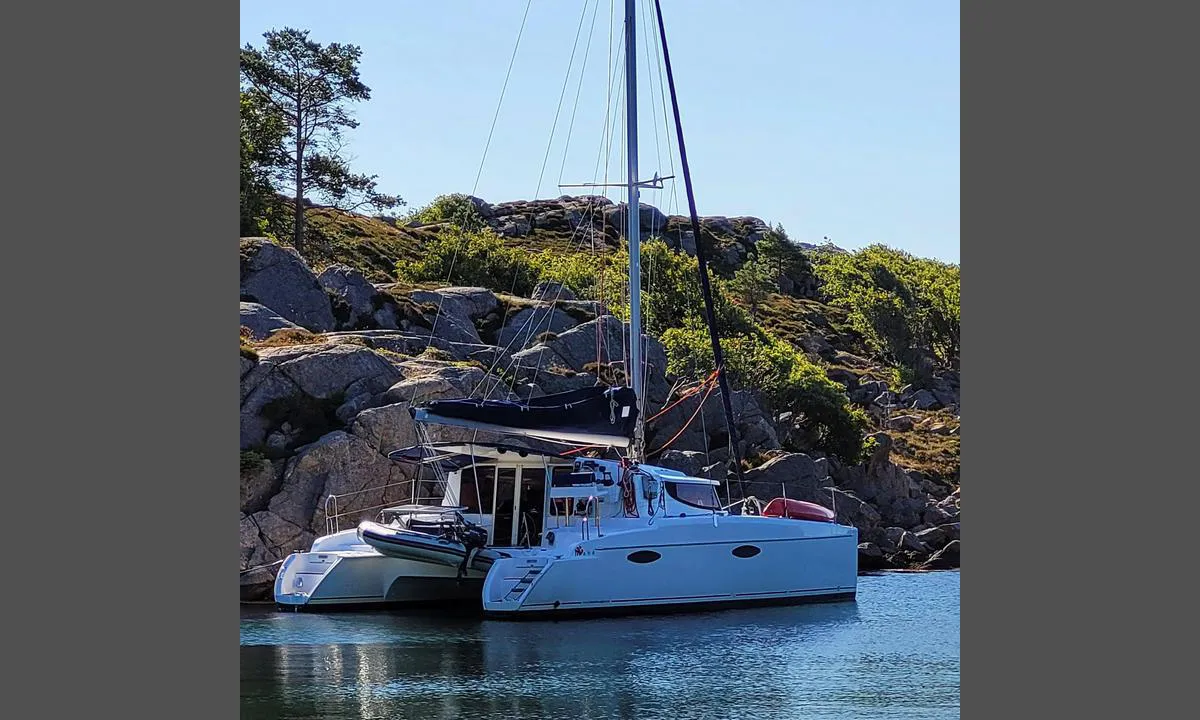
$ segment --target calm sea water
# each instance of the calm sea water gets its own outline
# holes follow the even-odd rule
[[[728,718],[959,718],[959,571],[925,573],[896,573],[861,577],[856,602],[677,615],[546,622],[509,622],[423,613],[297,614],[244,606],[241,621],[241,715],[242,719],[443,718],[625,718],[678,720]]]

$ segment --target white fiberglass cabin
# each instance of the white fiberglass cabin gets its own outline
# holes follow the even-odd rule
[[[483,606],[489,616],[514,618],[633,612],[694,610],[721,607],[848,600],[855,598],[857,585],[857,529],[835,523],[833,512],[816,505],[777,498],[763,515],[731,515],[720,507],[715,481],[687,476],[669,469],[597,459],[579,459],[574,472],[553,482],[548,498],[551,519],[539,548],[494,560],[483,584]]]
[[[570,472],[572,460],[554,454],[505,445],[443,444],[420,446],[392,452],[390,458],[434,470],[435,496],[425,504],[417,503],[418,481],[411,481],[413,503],[379,509],[377,521],[343,530],[338,526],[343,519],[362,516],[363,509],[338,514],[337,505],[350,495],[332,496],[326,501],[327,534],[315,540],[308,552],[295,552],[286,558],[275,580],[274,597],[278,605],[292,609],[370,609],[401,605],[459,603],[478,607],[483,579],[492,561],[523,546],[537,545],[542,537],[547,475]],[[473,554],[468,564],[463,551],[436,552],[439,535],[461,522],[485,530],[488,549]],[[369,525],[425,540],[427,546],[394,551],[362,531]]]

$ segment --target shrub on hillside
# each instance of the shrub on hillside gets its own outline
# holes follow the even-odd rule
[[[835,455],[848,463],[856,462],[861,458],[866,419],[862,412],[851,406],[839,385],[830,380],[822,369],[786,343],[757,328],[752,332],[721,340],[731,386],[756,389],[771,410],[777,413],[791,411],[814,439],[813,448]],[[704,377],[714,367],[711,343],[707,327],[692,320],[684,326],[670,329],[663,333],[662,340],[668,356],[668,373],[686,377]]]
[[[468,195],[459,193],[438,196],[429,204],[414,211],[405,218],[405,222],[418,222],[424,224],[430,224],[444,222],[449,222],[466,231],[473,232],[483,229],[485,222],[475,205]]]
[[[433,282],[485,287],[498,291],[528,296],[538,281],[540,271],[527,253],[504,244],[503,239],[487,228],[477,231],[457,229],[443,231],[422,245],[419,259],[411,262],[401,261],[396,264],[397,276],[402,280],[413,282]]]
[[[854,253],[816,253],[815,271],[824,284],[822,290],[832,304],[847,308],[853,326],[883,358],[906,369],[910,374],[919,369],[922,358],[931,355],[948,366],[957,361],[959,350],[959,306],[960,266],[922,258],[880,245],[873,245]]]

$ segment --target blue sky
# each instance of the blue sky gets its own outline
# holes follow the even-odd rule
[[[661,0],[700,215],[753,215],[784,226],[793,241],[820,242],[824,236],[848,250],[876,242],[949,262],[959,262],[959,3],[951,0],[892,1],[888,0]],[[357,1],[242,0],[240,42],[261,46],[263,31],[290,26],[310,30],[314,41],[356,44],[362,48],[361,78],[372,90],[372,100],[353,106],[361,127],[350,132],[349,152],[357,170],[378,175],[381,191],[402,195],[411,210],[444,193],[471,192],[491,202],[584,193],[557,184],[604,180],[605,107],[614,108],[608,181],[623,178],[621,105],[607,95],[611,4],[613,62],[619,61],[623,0],[532,0],[486,160],[484,150],[528,0]],[[639,0],[639,164],[643,177],[679,170],[673,132],[665,123],[655,46],[646,14],[653,4]],[[661,191],[645,191],[641,199],[671,213],[687,214],[682,177]]]

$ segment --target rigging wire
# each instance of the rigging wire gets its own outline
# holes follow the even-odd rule
[[[573,66],[577,48],[582,29],[587,13],[587,4],[586,0],[583,4],[578,26],[566,72],[564,78],[545,153],[533,199],[537,200],[540,196],[540,190],[543,180],[545,169],[550,156],[557,126]],[[564,151],[564,163],[565,161],[565,149]],[[581,82],[583,76],[581,71]]]
[[[526,5],[511,56],[493,118],[491,126],[471,193],[473,197],[477,191],[478,186],[504,98],[526,24],[532,0],[528,0]],[[439,294],[438,308],[431,326],[427,346],[432,344],[438,322],[442,313],[445,300],[445,294]],[[447,272],[446,284],[450,283],[459,252],[466,240],[465,235],[462,240],[456,247]],[[416,402],[416,385],[414,385],[413,393],[410,399],[410,406]]]
[[[584,78],[586,74],[587,61],[590,55],[590,48],[593,37],[598,8],[600,3],[596,0],[593,6],[593,12],[588,37],[581,68],[570,120],[567,131],[560,170],[558,176],[558,183],[561,184],[564,172],[580,97]]]
[[[493,118],[475,181],[472,190],[472,196],[477,190],[478,186],[497,122],[503,101],[522,37],[532,0],[527,0],[526,6],[502,87],[501,92]]]
[[[595,217],[600,208],[596,202],[589,202],[579,224],[573,229],[572,236],[568,240],[568,245],[579,249],[583,248],[587,233],[580,230],[585,227],[590,228],[594,252]],[[616,126],[609,123],[611,108],[606,100],[606,122],[598,151],[593,180],[598,180],[606,143],[611,153],[611,135]],[[518,338],[531,336],[537,333],[526,333],[529,324],[537,319],[537,312],[530,315],[503,350],[506,354]],[[502,353],[495,356],[483,379],[472,390],[472,396],[487,382],[492,373],[499,365],[504,356]],[[515,375],[522,367],[520,360],[510,357],[507,369]],[[614,68],[609,68],[609,77],[608,98],[612,98],[612,83],[619,77]],[[500,388],[501,378],[495,378],[495,382],[485,395],[485,400]],[[534,374],[530,381],[530,393],[532,397],[532,386],[541,365],[541,356],[534,368]],[[501,321],[501,328],[506,325],[512,306],[506,304],[505,313]],[[550,306],[552,308],[560,300],[563,287],[560,285]],[[542,320],[548,325],[553,317],[553,313],[544,313]],[[514,271],[513,291],[519,276]],[[623,46],[623,40],[618,40],[618,50]],[[623,95],[618,91],[617,103]],[[579,236],[579,243],[575,242]]]

